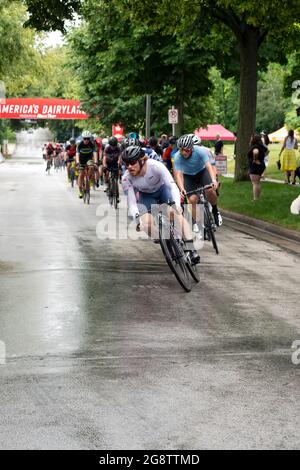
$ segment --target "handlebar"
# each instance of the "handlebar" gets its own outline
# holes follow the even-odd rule
[[[192,191],[186,192],[186,195],[187,197],[191,195],[199,193],[200,194],[204,192],[206,190],[213,188],[213,184],[209,184],[211,185],[206,185],[202,187],[199,187]]]

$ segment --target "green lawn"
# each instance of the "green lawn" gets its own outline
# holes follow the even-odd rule
[[[273,179],[284,180],[284,176],[283,172],[278,170],[276,163],[282,144],[277,143],[269,144],[270,155],[269,153],[269,165],[266,172],[266,177]],[[235,162],[233,159],[233,152],[234,146],[229,144],[224,144],[224,153],[228,158],[228,173],[234,173],[234,168]],[[298,157],[298,165],[300,165],[300,155],[297,151]]]
[[[291,186],[275,183],[262,182],[262,195],[260,201],[252,201],[252,186],[251,182],[242,182],[236,183],[230,178],[221,177],[222,183],[219,200],[219,206],[230,211],[238,213],[266,221],[292,229],[300,231],[300,216],[290,214],[290,204],[300,193],[300,186]]]

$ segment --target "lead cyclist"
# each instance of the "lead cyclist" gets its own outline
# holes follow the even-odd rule
[[[151,237],[158,239],[158,231],[155,226],[151,208],[152,205],[167,204],[171,201],[175,203],[175,207],[170,210],[182,230],[183,238],[185,241],[185,250],[189,252],[192,264],[198,264],[200,261],[200,257],[194,247],[193,236],[188,223],[182,215],[181,199],[179,190],[173,178],[163,163],[147,158],[143,150],[140,146],[129,146],[124,151],[123,156],[123,160],[126,167],[126,171],[122,179],[123,190],[127,193],[128,207],[129,215],[135,219],[141,222],[141,228]],[[136,194],[137,190],[139,195],[139,199],[137,203]]]

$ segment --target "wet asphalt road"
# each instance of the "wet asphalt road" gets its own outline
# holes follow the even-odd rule
[[[93,192],[90,206],[84,206],[75,189],[68,187],[64,173],[46,175],[42,159],[17,158],[0,166],[0,339],[6,345],[6,364],[0,365],[0,449],[114,449],[299,448],[300,400],[300,365],[292,364],[292,341],[300,339],[298,278],[300,274],[299,258],[267,243],[224,226],[218,233],[221,254],[217,257],[209,245],[201,251],[201,281],[189,295],[182,291],[163,260],[159,247],[148,241],[115,240],[105,241],[95,236],[103,205],[108,206],[104,191]]]

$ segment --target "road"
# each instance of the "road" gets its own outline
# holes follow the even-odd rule
[[[300,399],[300,366],[292,363],[292,342],[300,339],[298,278],[300,274],[299,257],[263,241],[225,226],[218,233],[221,254],[217,257],[209,245],[201,251],[201,282],[188,294],[183,292],[163,260],[159,247],[148,240],[104,240],[99,237],[102,208],[108,206],[104,191],[92,192],[91,206],[84,206],[75,189],[69,188],[64,173],[46,175],[42,159],[26,157],[0,164],[0,339],[6,346],[6,361],[0,368],[0,449],[7,449],[247,449],[299,449]],[[114,218],[113,214],[107,219],[110,224]]]

